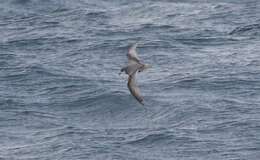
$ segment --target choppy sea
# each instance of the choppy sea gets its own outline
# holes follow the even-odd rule
[[[195,160],[260,160],[260,0],[146,0],[142,1],[132,0],[0,0],[0,160]],[[126,54],[129,46],[136,42],[140,42],[137,49],[140,59],[154,67],[137,75],[138,85],[144,98],[144,106],[140,105],[131,95],[127,87],[127,76],[118,76],[119,71],[127,62]]]

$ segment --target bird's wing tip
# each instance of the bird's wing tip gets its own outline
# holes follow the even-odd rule
[[[131,44],[130,47],[132,49],[136,49],[137,47],[140,43],[139,41],[136,42]]]

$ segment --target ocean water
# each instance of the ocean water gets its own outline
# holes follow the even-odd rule
[[[0,0],[0,143],[0,160],[148,160],[260,160],[260,0],[157,0],[132,1],[128,0],[43,0]],[[119,71],[127,62],[126,54],[129,46],[135,42],[139,42],[138,50],[140,58],[146,63],[152,64],[152,68],[139,74],[136,78],[144,99],[145,106],[140,105],[131,95],[127,87],[127,75],[119,76]]]

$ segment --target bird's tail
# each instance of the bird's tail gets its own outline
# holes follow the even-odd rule
[[[148,64],[144,64],[144,70],[149,69],[147,68],[152,68],[152,65]]]

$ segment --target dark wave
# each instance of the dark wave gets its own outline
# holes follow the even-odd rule
[[[233,30],[228,34],[232,35],[250,35],[255,36],[259,34],[260,32],[260,24],[250,24],[252,25],[241,26],[243,27],[238,27]]]
[[[161,145],[159,144],[164,143],[166,142],[167,144],[172,142],[171,141],[175,138],[174,137],[173,135],[169,135],[161,133],[157,134],[153,134],[145,135],[144,137],[140,138],[138,138],[135,140],[128,141],[127,144],[136,145],[154,145],[152,144]]]
[[[175,39],[178,41],[184,44],[189,45],[225,45],[234,43],[238,40],[232,38],[226,37],[204,37],[202,38],[185,38]]]
[[[33,0],[12,0],[12,3],[17,4],[26,4],[31,2]]]

